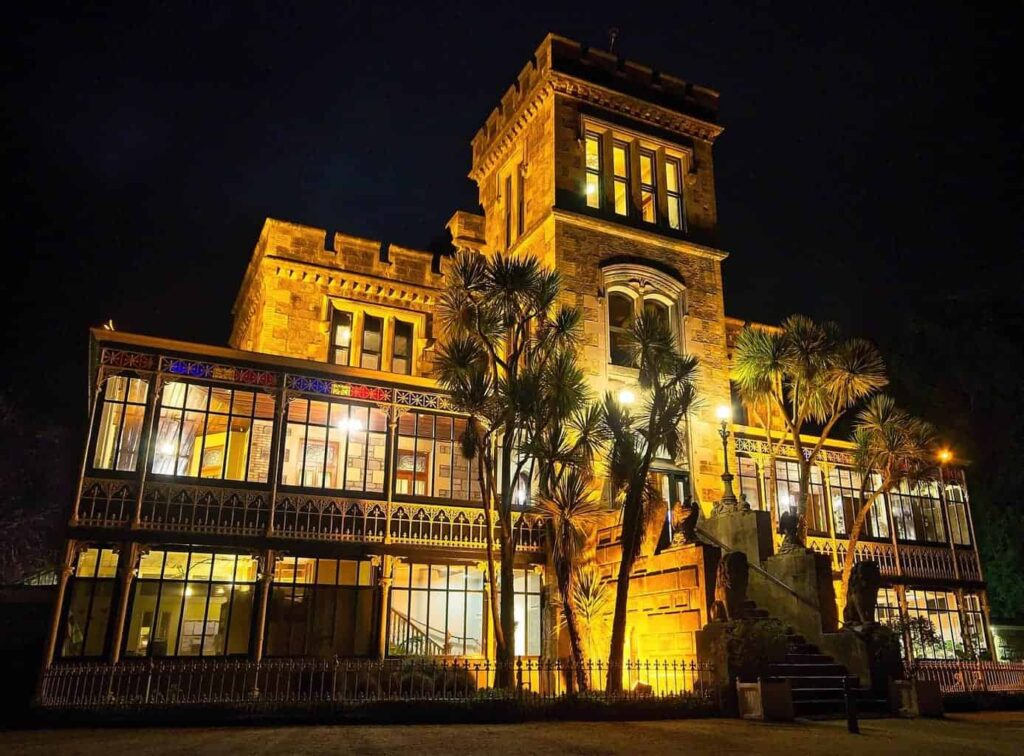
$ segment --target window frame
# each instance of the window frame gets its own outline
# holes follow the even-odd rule
[[[371,314],[364,312],[362,316],[359,362],[359,368],[366,370],[373,370],[379,372],[388,372],[383,370],[384,346],[386,342],[386,336],[385,332],[386,320],[384,316]],[[367,326],[374,321],[379,324],[379,345],[376,351],[367,349],[367,334],[372,332]],[[368,367],[365,362],[368,355],[375,357],[376,366]]]
[[[314,396],[295,396],[289,401],[282,426],[282,437],[279,443],[278,482],[284,489],[317,492],[323,495],[352,495],[370,499],[385,499],[390,475],[388,448],[390,429],[385,412],[371,403],[320,395]],[[365,437],[359,442],[364,446],[361,471],[363,488],[348,488],[349,458],[352,432],[330,424],[338,407],[345,407],[344,419],[352,420],[353,414],[352,409],[365,410],[366,424],[359,432]],[[309,431],[310,427],[323,429],[324,459],[320,474],[321,485],[306,484],[307,458],[311,441]],[[285,456],[289,448],[289,426],[299,426],[303,428],[301,439],[302,460],[294,467],[298,472],[298,483],[285,482]],[[377,442],[383,440],[384,457],[383,464],[383,480],[380,491],[370,490],[369,483],[371,448],[378,444],[371,442],[371,434],[377,437]],[[342,470],[340,487],[326,487],[329,468],[327,463],[330,445],[337,442],[336,461],[334,468]],[[326,404],[326,422],[322,424],[309,422],[314,402]],[[306,402],[305,421],[291,420],[292,407],[296,402]],[[375,412],[383,416],[384,430],[371,430],[372,420]],[[313,439],[314,444],[319,443],[319,439]]]
[[[90,431],[87,450],[89,470],[102,471],[103,475],[122,475],[129,476],[137,474],[143,451],[147,442],[146,433],[146,422],[149,412],[150,393],[153,389],[153,381],[151,377],[129,373],[118,373],[105,376],[103,390],[97,394],[93,425]],[[118,406],[120,414],[116,436],[111,449],[113,466],[101,466],[97,464],[101,433],[108,406]],[[139,425],[139,435],[134,454],[134,464],[129,468],[119,467],[121,457],[124,452],[124,432],[129,408],[143,408]],[[118,379],[125,381],[123,399],[106,398],[112,382]],[[136,381],[145,386],[145,395],[141,402],[129,401],[132,385]]]
[[[354,352],[355,326],[356,318],[354,312],[336,307],[332,305],[332,312],[330,328],[329,364],[347,367],[351,366]],[[337,331],[343,324],[339,321],[343,318],[348,318],[349,337],[347,346],[341,346],[337,344]],[[338,362],[338,352],[344,350],[347,354],[344,362]]]
[[[274,466],[277,430],[275,426],[278,396],[254,386],[205,381],[175,375],[173,380],[164,381],[153,407],[154,419],[149,440],[149,473],[162,479],[203,481],[204,485],[208,483],[228,485],[268,485]],[[182,439],[188,415],[203,413],[203,439],[199,449],[199,475],[180,473]],[[226,418],[227,422],[219,476],[202,476],[203,462],[207,451],[206,440],[210,434],[209,423],[211,415]],[[250,421],[245,452],[245,471],[241,479],[226,477],[231,453],[231,423],[235,418]],[[269,439],[266,446],[266,477],[262,479],[250,479],[256,437],[254,433],[258,423],[269,428]],[[158,447],[161,435],[161,421],[164,409],[178,413],[176,438],[173,453],[161,452]],[[165,393],[171,384],[181,384],[185,387],[180,406],[164,404]],[[211,411],[210,406],[215,391],[226,391],[231,394],[227,412]],[[204,408],[189,407],[189,386],[208,389]],[[249,415],[235,413],[236,394],[250,394],[254,397]],[[267,417],[257,415],[256,410],[261,395],[268,397],[272,405],[270,413]],[[158,458],[172,456],[172,472],[160,472],[156,470]],[[196,452],[194,438],[191,454]]]
[[[631,142],[613,137],[611,146],[612,152],[611,170],[612,186],[612,210],[615,215],[629,219],[633,216],[632,180],[631,171]],[[616,168],[615,152],[618,148],[623,154],[624,172],[619,174]],[[623,189],[624,206],[622,211],[619,210],[616,191],[620,185]]]
[[[404,413],[394,428],[394,451],[391,462],[389,483],[394,501],[405,503],[427,502],[459,506],[479,506],[479,481],[476,466],[473,460],[462,460],[456,428],[458,421],[469,422],[465,416],[431,412],[417,409]],[[437,448],[440,443],[450,444],[452,464],[448,479],[450,495],[441,497],[435,493],[438,489]],[[412,491],[402,492],[397,491],[400,476],[400,458],[412,452],[414,461],[411,479]],[[465,463],[467,498],[455,498],[455,459]],[[423,472],[426,477],[427,490],[422,494],[416,494],[415,488],[419,475],[420,442],[426,442],[429,446]],[[439,438],[437,434],[438,418],[451,421],[450,438]],[[420,422],[422,417],[431,417],[431,436],[420,436]],[[402,419],[415,417],[412,435],[402,433]],[[402,438],[413,439],[413,449],[401,448]]]
[[[391,373],[402,375],[414,375],[414,353],[415,325],[413,322],[395,318],[392,329],[391,338]],[[408,354],[400,357],[397,348],[400,328],[407,328],[407,346]],[[403,360],[408,364],[405,370],[400,370],[396,369],[396,361]]]
[[[666,176],[665,186],[666,206],[665,220],[668,228],[685,233],[687,229],[685,195],[683,187],[684,175],[683,171],[684,159],[666,154],[664,161]],[[678,225],[672,225],[671,207],[675,207],[679,221]],[[671,191],[669,179],[670,172],[675,177],[677,189]]]
[[[603,176],[604,166],[604,157],[602,153],[602,136],[599,132],[587,130],[584,135],[584,200],[587,207],[593,210],[602,210],[604,205],[604,180]],[[588,163],[587,147],[590,142],[596,144],[597,168],[592,168]],[[595,189],[593,193],[589,191],[591,177],[593,180]],[[591,204],[591,197],[595,200],[596,204]]]
[[[195,550],[185,546],[168,545],[154,551],[163,555],[159,577],[144,576],[141,572],[132,582],[132,591],[125,618],[121,650],[122,658],[154,658],[181,659],[224,658],[247,658],[255,637],[256,624],[258,620],[257,604],[258,568],[253,569],[251,580],[239,579],[240,557],[246,557],[254,561],[252,555],[244,552],[224,551],[213,548]],[[176,628],[174,649],[158,656],[153,653],[155,634],[151,631],[144,654],[129,653],[136,606],[143,586],[156,584],[157,588],[154,604],[154,629],[168,584],[181,585],[181,595]],[[199,652],[195,654],[181,654],[181,647],[190,587],[200,585],[205,587],[206,595]],[[228,617],[222,653],[205,654],[213,592],[214,587],[228,588]],[[229,652],[231,631],[236,610],[235,599],[239,595],[238,586],[248,586],[251,593],[246,650]],[[168,556],[172,553],[187,554],[185,575],[180,579],[167,576]],[[214,566],[218,556],[235,558],[230,580],[215,579]],[[206,576],[191,577],[192,570],[199,564],[193,561],[195,556],[210,558],[210,569]]]
[[[639,218],[645,223],[657,225],[659,221],[658,204],[658,182],[657,178],[658,166],[658,151],[640,146],[637,151],[638,159],[639,178],[638,183],[640,194]],[[650,160],[650,183],[643,183],[643,164],[645,159]],[[651,219],[645,218],[645,207],[650,207]],[[645,205],[644,196],[649,194],[650,200],[649,205]]]

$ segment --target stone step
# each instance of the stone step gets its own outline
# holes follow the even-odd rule
[[[794,703],[801,701],[824,700],[836,700],[845,701],[845,691],[841,688],[792,688],[792,694]]]
[[[846,716],[845,702],[841,699],[818,699],[798,700],[794,699],[794,714],[798,717]]]
[[[835,663],[834,658],[828,655],[819,653],[801,653],[787,652],[784,657],[784,662],[791,664],[824,664],[826,665]]]
[[[806,664],[787,662],[769,665],[769,671],[773,677],[823,677],[844,676],[848,673],[845,667],[835,662],[828,664]]]
[[[843,688],[844,675],[824,675],[820,676],[808,675],[803,676],[788,676],[791,686],[794,690],[805,688]]]

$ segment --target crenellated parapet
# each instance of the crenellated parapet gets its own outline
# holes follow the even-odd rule
[[[723,130],[716,124],[719,96],[716,91],[661,72],[653,68],[554,34],[548,34],[472,140],[473,167],[469,176],[477,181],[499,160],[516,136],[552,93],[559,93],[590,102],[599,107],[689,137],[712,142]]]

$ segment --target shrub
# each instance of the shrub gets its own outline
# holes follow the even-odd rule
[[[752,682],[768,676],[770,664],[781,662],[786,654],[788,643],[785,626],[775,618],[743,620],[736,621],[730,628],[727,646],[730,671],[744,682]]]

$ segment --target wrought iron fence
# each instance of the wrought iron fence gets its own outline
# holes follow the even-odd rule
[[[304,658],[251,661],[225,659],[184,661],[163,660],[127,661],[116,664],[78,663],[54,665],[44,673],[39,701],[43,707],[61,709],[163,708],[201,704],[216,704],[247,708],[318,704],[328,705],[385,701],[454,701],[508,699],[535,706],[581,693],[577,685],[577,671],[571,662],[560,660],[519,659],[500,677],[497,663],[482,660],[388,659],[384,661]],[[624,663],[622,692],[604,692],[607,666],[597,661],[584,667],[589,696],[610,701],[650,699],[685,699],[701,705],[717,706],[717,691],[709,664],[683,660],[634,660]],[[511,683],[505,686],[496,685],[502,677]]]
[[[1024,692],[1024,663],[1020,662],[1011,663],[988,661],[917,660],[908,672],[913,672],[917,679],[924,680],[937,681],[943,693],[984,692]]]

